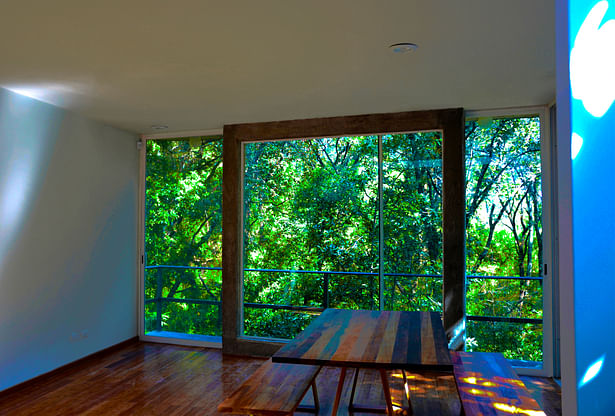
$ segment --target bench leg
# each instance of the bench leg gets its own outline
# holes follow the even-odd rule
[[[312,379],[311,386],[312,392],[313,394],[314,404],[313,406],[309,405],[302,405],[300,404],[296,409],[296,411],[309,413],[313,413],[317,414],[318,413],[320,408],[318,395],[315,381],[313,380]]]
[[[353,382],[350,399],[349,406],[349,407],[352,411],[353,407],[354,400],[354,396],[356,389],[357,380],[358,378],[359,368],[355,368],[354,371],[354,377]]]
[[[314,380],[312,382],[312,388],[314,403],[315,408],[317,412],[320,408],[319,404],[319,400],[317,390],[316,384]]]
[[[382,369],[379,369],[385,397],[387,409],[387,413],[390,415],[393,415],[393,409],[391,395],[386,370]]]
[[[408,404],[409,408],[408,409],[408,414],[413,414],[412,406],[410,398],[409,388],[407,378],[406,371],[402,370],[403,377],[404,383],[404,389]]]
[[[344,384],[347,368],[342,366],[340,376],[337,387],[335,399],[332,410],[332,416],[336,416],[338,410]]]

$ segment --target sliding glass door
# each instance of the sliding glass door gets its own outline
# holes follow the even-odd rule
[[[221,334],[221,251],[222,217],[221,206],[222,184],[222,140],[220,136],[184,138],[175,140],[148,140],[146,144],[145,202],[144,311],[144,333],[146,337],[175,338],[186,340],[210,341]]]
[[[466,121],[466,191],[467,325],[466,349],[472,351],[499,351],[520,366],[543,368],[545,329],[550,329],[550,322],[545,322],[545,299],[549,275],[544,274],[551,262],[548,227],[542,227],[549,213],[544,207],[548,205],[548,196],[543,198],[543,184],[547,179],[543,173],[545,144],[541,137],[541,118],[537,116],[514,116],[510,117],[478,117]]]

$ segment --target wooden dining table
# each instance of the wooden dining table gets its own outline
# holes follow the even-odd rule
[[[275,353],[271,359],[275,362],[342,367],[332,411],[334,416],[338,409],[347,369],[356,368],[350,401],[351,411],[382,411],[382,409],[359,407],[353,405],[358,369],[377,369],[380,373],[388,414],[393,414],[393,408],[386,370],[402,370],[405,382],[405,371],[442,371],[452,373],[453,367],[445,333],[439,313],[434,312],[378,311],[331,309],[327,309],[295,338]]]

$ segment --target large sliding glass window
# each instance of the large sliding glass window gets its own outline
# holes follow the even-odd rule
[[[317,313],[328,307],[349,309],[442,310],[442,147],[441,132],[347,137],[248,143],[244,144],[244,281],[244,335],[260,337],[291,338],[306,326]]]
[[[222,214],[221,209],[222,185],[222,138],[217,137],[197,137],[174,140],[148,140],[146,146],[145,215],[144,310],[144,334],[148,336],[165,337],[205,341],[212,340],[207,336],[219,336],[221,332],[221,257]]]
[[[466,347],[470,351],[500,351],[509,359],[537,362],[519,364],[540,366],[543,359],[543,269],[544,260],[542,218],[543,210],[541,156],[541,130],[539,117],[516,117],[512,118],[479,118],[466,122],[466,217],[467,313],[468,317]]]
[[[453,299],[460,296],[463,279],[454,277],[463,266],[448,266],[444,242],[461,218],[445,220],[444,187],[460,184],[450,195],[462,195],[463,175],[450,166],[457,156],[461,167],[461,151],[449,154],[448,175],[444,168],[444,140],[442,131],[350,136],[328,138],[238,142],[239,191],[237,231],[240,251],[229,257],[229,264],[238,266],[238,285],[230,279],[227,303],[237,301],[237,335],[250,338],[291,339],[325,308],[381,310],[432,310],[445,314],[446,274]],[[549,259],[548,226],[543,227],[543,210],[548,211],[548,200],[543,201],[544,144],[541,140],[541,119],[537,116],[470,118],[465,123],[465,219],[466,227],[465,280],[466,350],[499,352],[523,366],[541,368],[550,324],[543,313],[548,305],[549,276],[542,276]],[[147,141],[145,195],[144,335],[204,341],[222,334],[222,138],[217,136]],[[448,198],[449,212],[456,212],[455,196]],[[462,246],[458,233],[450,247]],[[224,325],[235,324],[232,317]]]

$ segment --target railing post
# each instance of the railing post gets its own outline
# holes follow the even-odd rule
[[[326,308],[325,309],[329,307],[329,276],[326,272],[324,275],[323,273],[323,308]]]
[[[218,319],[217,326],[220,330],[221,332],[222,326],[222,312],[223,314],[222,307],[222,302],[220,301],[217,306],[218,308]]]
[[[156,295],[156,331],[161,331],[162,309],[162,268],[157,268],[156,271],[157,280]]]
[[[391,293],[391,310],[398,310],[396,309],[395,308],[395,294],[397,282],[397,277],[395,274],[393,277],[393,281]]]
[[[374,299],[374,277],[373,275],[369,275],[369,280],[370,300],[370,310],[374,310],[375,306]],[[379,291],[379,301],[383,292]],[[380,305],[380,300],[379,303]]]

